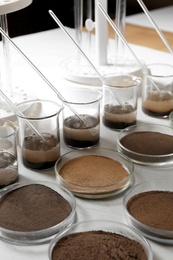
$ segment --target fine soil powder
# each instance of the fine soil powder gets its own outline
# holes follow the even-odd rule
[[[149,155],[164,155],[168,154],[173,153],[173,136],[156,132],[149,132],[145,131],[147,132],[135,132],[127,135],[121,138],[120,143],[127,149],[137,153]]]
[[[121,163],[117,161],[107,157],[95,155],[87,155],[85,156],[80,156],[76,158],[72,159],[63,165],[59,173],[62,178],[70,183],[76,184],[76,188],[78,191],[87,192],[90,190],[87,187],[98,187],[103,189],[102,192],[111,190],[116,188],[120,188],[124,183],[118,186],[117,183],[128,177],[128,173]],[[96,188],[95,192],[97,193],[97,188]]]
[[[150,191],[146,192],[143,192],[133,196],[127,203],[126,207],[130,214],[136,219],[142,223],[153,228],[155,228],[165,230],[173,231],[173,192],[161,191]]]
[[[26,232],[31,231],[36,231],[48,228],[53,226],[59,223],[65,219],[71,212],[72,208],[68,201],[61,196],[60,194],[48,187],[40,184],[31,184],[16,189],[1,197],[0,202],[0,227],[11,230],[16,231]]]
[[[136,241],[121,235],[113,233],[101,231],[89,231],[87,232],[82,232],[70,234],[60,239],[55,246],[52,253],[52,260],[89,260],[87,259],[94,260],[98,259],[101,260],[121,259],[132,260],[147,260],[146,254],[142,246]]]

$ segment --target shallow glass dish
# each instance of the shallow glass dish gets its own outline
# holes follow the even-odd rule
[[[154,124],[139,124],[126,128],[119,133],[117,139],[117,147],[118,151],[122,153],[133,161],[134,163],[142,165],[153,166],[165,166],[163,167],[172,166],[173,164],[173,153],[161,154],[157,155],[134,152],[133,148],[131,149],[127,149],[121,142],[122,138],[124,138],[131,134],[135,134],[143,132],[154,133],[152,132],[168,135],[172,137],[173,137],[173,131],[171,127],[167,126],[160,125]],[[141,147],[146,144],[147,146],[147,138],[143,137],[142,139],[141,137],[141,143],[137,142]]]
[[[134,184],[134,173],[133,175],[134,166],[131,160],[122,155],[118,152],[114,150],[103,148],[91,148],[93,149],[79,151],[79,150],[70,151],[63,155],[58,160],[55,165],[55,169],[56,179],[58,183],[71,191],[75,196],[85,198],[94,199],[98,199],[115,195],[125,190],[130,186]],[[83,156],[90,156],[92,157],[99,156],[99,160],[101,159],[100,157],[104,157],[103,160],[107,160],[111,162],[105,164],[101,161],[97,162],[92,162],[88,160],[85,164],[85,166],[77,165],[75,160],[77,160]],[[112,163],[111,160],[114,163],[118,162],[121,166],[126,175],[123,175],[123,177],[115,181],[119,173],[118,172],[116,167],[114,165],[108,179],[108,173],[106,166]],[[66,177],[60,175],[62,168],[70,162],[75,161],[76,165],[72,164],[75,169],[72,173],[71,169],[66,170]],[[107,177],[106,182],[109,178],[109,182],[105,185],[105,181],[101,179]],[[75,176],[71,182],[71,175]],[[87,173],[95,172],[94,175]],[[83,181],[87,180],[84,185]],[[112,178],[114,178],[114,182],[112,182]],[[78,179],[79,178],[83,179],[82,181]],[[101,163],[105,165],[100,166]],[[94,166],[96,169],[92,170]],[[79,175],[81,177],[75,177]],[[92,181],[88,181],[89,178]]]
[[[0,239],[13,244],[22,245],[34,245],[48,243],[58,231],[62,230],[61,229],[70,225],[74,222],[76,209],[76,202],[75,198],[72,193],[63,187],[57,185],[57,183],[51,182],[31,182],[27,181],[29,182],[17,183],[9,186],[3,189],[1,189],[0,194],[0,199],[2,199],[7,194],[22,187],[33,184],[38,184],[43,185],[50,188],[55,191],[60,195],[66,200],[68,201],[71,206],[71,212],[68,216],[67,218],[55,225],[45,229],[34,231],[25,232],[19,231],[10,230],[5,228],[0,227]]]
[[[110,232],[116,234],[121,235],[127,238],[134,240],[140,244],[143,248],[147,257],[148,260],[152,260],[153,258],[153,254],[150,245],[146,239],[139,233],[129,226],[119,222],[107,220],[103,221],[97,220],[93,220],[95,221],[86,221],[73,224],[69,227],[66,228],[58,233],[53,239],[50,243],[49,248],[49,260],[52,260],[52,253],[55,246],[58,241],[62,238],[67,235],[81,232],[94,231],[99,231]],[[88,246],[88,248],[92,248],[90,247]],[[82,252],[82,247],[81,250]]]
[[[169,230],[154,228],[151,226],[144,224],[132,215],[127,208],[127,204],[130,199],[134,196],[138,196],[140,194],[144,192],[157,191],[161,192],[159,191],[173,192],[173,186],[171,181],[159,180],[153,180],[155,181],[150,181],[141,183],[133,187],[126,192],[124,197],[123,200],[123,206],[124,210],[125,218],[128,224],[132,226],[137,230],[144,236],[150,239],[161,243],[173,245],[173,231]],[[152,210],[150,209],[148,212],[150,216],[149,221],[151,218]],[[154,212],[154,204],[152,204],[152,208]],[[159,205],[159,198],[157,201],[157,205]],[[172,206],[172,210],[170,209],[171,213],[173,209],[173,204]],[[159,212],[156,217],[160,218],[159,217]],[[154,225],[152,224],[156,222],[153,219],[154,222],[150,225]],[[139,212],[139,207],[138,210]],[[156,213],[156,208],[155,211]],[[158,226],[158,221],[157,224]]]

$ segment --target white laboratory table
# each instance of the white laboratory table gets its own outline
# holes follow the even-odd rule
[[[62,60],[74,54],[74,48],[61,30],[60,28],[48,31],[42,32],[15,38],[13,40],[32,61],[47,78],[58,88],[65,88],[66,84],[73,86],[77,84],[70,82],[68,82],[61,77],[59,65]],[[122,204],[123,194],[106,199],[92,200],[76,198],[77,206],[76,217],[76,221],[100,219],[109,220],[113,220],[125,223]],[[23,84],[23,88],[27,88],[30,92],[31,96],[35,96],[39,98],[58,99],[55,95],[39,76],[31,69],[28,66],[18,54],[15,50],[11,50],[11,59],[15,66],[11,66],[15,71],[18,84]],[[14,245],[0,241],[0,259],[5,260],[48,260],[48,244],[33,246],[22,246]],[[173,168],[155,168],[135,165],[134,170],[135,180],[135,184],[150,180],[169,180],[173,182]],[[168,53],[164,53],[146,48],[133,45],[131,46],[139,58],[147,63],[158,62],[165,60],[169,63],[173,63],[172,56]],[[55,182],[55,175],[53,169],[42,172],[35,172],[24,167],[21,163],[19,157],[19,181],[34,180],[51,181]],[[155,260],[173,260],[173,246],[164,245],[148,240],[151,246]],[[100,146],[108,148],[116,149],[116,142],[117,132],[107,129],[101,123],[101,129]],[[169,125],[168,120],[163,120],[149,117],[143,114],[141,107],[140,100],[139,98],[138,111],[138,121],[167,125]],[[70,149],[65,146],[61,132],[61,154],[62,154]],[[70,33],[74,34],[74,29],[69,29]],[[34,76],[30,76],[33,72]]]

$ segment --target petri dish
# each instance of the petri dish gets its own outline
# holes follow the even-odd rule
[[[149,166],[159,166],[168,167],[173,165],[173,132],[171,127],[167,126],[160,125],[154,124],[140,124],[126,128],[119,133],[117,139],[117,150],[129,158],[135,163],[137,164]]]
[[[75,196],[84,198],[93,199],[98,199],[113,196],[118,194],[124,191],[132,185],[134,184],[134,176],[133,172],[134,168],[133,164],[131,160],[122,155],[118,152],[114,150],[103,148],[92,148],[94,149],[83,150],[81,151],[77,150],[71,151],[62,155],[55,165],[55,170],[56,180],[58,184],[63,186],[71,191]]]
[[[172,204],[173,196],[173,189],[171,181],[161,180],[154,180],[152,181],[144,182],[134,186],[126,192],[123,201],[123,206],[124,210],[125,218],[128,224],[133,227],[141,233],[145,237],[160,243],[171,245],[173,245],[173,226],[172,222],[173,216],[173,208]]]
[[[6,242],[19,245],[34,245],[48,243],[57,232],[63,228],[70,225],[74,222],[76,209],[76,202],[72,193],[63,187],[57,185],[57,183],[49,182],[31,182],[16,183],[0,190],[0,215],[2,209],[4,217],[0,217],[0,238]],[[66,208],[63,213],[62,205],[65,205]],[[57,210],[61,211],[59,215]],[[50,218],[50,223],[47,222]],[[27,207],[23,204],[27,204]],[[56,216],[52,215],[56,213]],[[46,205],[43,203],[46,202]]]

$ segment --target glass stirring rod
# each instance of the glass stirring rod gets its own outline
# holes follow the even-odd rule
[[[64,26],[58,18],[51,9],[50,11],[49,9],[49,13],[55,21],[57,23],[67,36],[72,42],[74,45],[84,58],[89,64],[93,69],[95,71],[99,78],[102,83],[102,84],[107,85],[109,85],[106,81],[105,79],[100,73],[94,65],[86,55],[75,41],[68,32],[65,28]],[[125,105],[124,104],[117,95],[115,97],[115,93],[113,94],[115,98],[121,107],[125,108]]]
[[[8,41],[18,52],[28,63],[37,73],[47,84],[57,95],[58,97],[62,102],[63,104],[66,101],[64,97],[61,94],[51,83],[44,75],[33,63],[18,47],[12,40],[5,32],[0,26],[0,31],[1,33]],[[81,122],[85,123],[85,121],[77,112],[77,111],[68,104],[65,104],[76,116]]]
[[[4,98],[14,111],[16,115],[20,115],[25,118],[22,112],[20,112],[17,108],[11,101],[3,92],[3,91],[0,90],[0,95]],[[33,131],[42,141],[46,142],[46,140],[44,138],[27,119],[25,119],[28,125]]]

